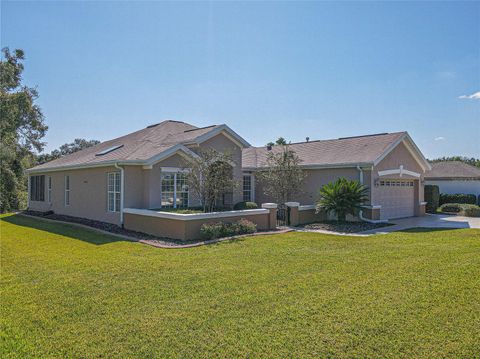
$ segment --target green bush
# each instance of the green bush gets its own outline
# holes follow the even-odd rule
[[[477,202],[476,196],[473,194],[442,194],[444,193],[440,194],[440,205],[442,205],[448,203],[470,204],[476,204]]]
[[[354,216],[361,210],[362,204],[368,200],[368,188],[363,185],[358,181],[354,181],[341,177],[334,182],[330,182],[322,187],[319,192],[320,196],[316,204],[317,213],[323,209],[326,213],[335,213],[339,222],[345,222],[347,214]]]
[[[476,205],[468,204],[451,203],[447,203],[440,206],[439,210],[442,212],[447,213],[454,213],[469,217],[480,217],[480,207]]]
[[[206,239],[213,239],[238,235],[255,233],[257,231],[256,224],[248,220],[244,219],[241,219],[237,221],[232,223],[219,222],[215,223],[206,223],[201,226],[201,232],[202,236]]]
[[[436,185],[425,185],[424,190],[424,198],[427,203],[426,208],[426,212],[429,213],[435,213],[439,207],[440,203],[439,187]]]
[[[254,202],[239,202],[235,204],[233,208],[235,210],[256,209],[258,208],[258,205]]]

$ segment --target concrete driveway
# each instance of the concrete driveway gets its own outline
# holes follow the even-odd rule
[[[408,218],[391,220],[394,225],[361,232],[361,234],[379,234],[419,227],[432,228],[475,228],[480,229],[480,218],[449,215],[440,215],[428,214],[422,217],[412,217]]]

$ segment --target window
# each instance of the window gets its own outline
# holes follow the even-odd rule
[[[120,172],[110,172],[107,176],[107,208],[109,212],[119,212],[121,205],[121,176]]]
[[[52,201],[52,179],[49,175],[47,183],[47,197],[48,203],[51,203]]]
[[[70,179],[68,175],[66,176],[65,177],[65,206],[71,205],[70,204]]]
[[[162,172],[161,179],[161,207],[170,208],[180,208],[188,206],[188,189],[186,173],[180,172]]]
[[[31,176],[30,179],[30,200],[35,201],[43,201],[46,199],[44,198],[45,192],[45,178],[44,174],[39,176]]]
[[[252,177],[249,175],[244,175],[243,178],[243,201],[246,202],[252,201]]]

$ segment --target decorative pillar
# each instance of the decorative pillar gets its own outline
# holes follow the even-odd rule
[[[263,203],[261,207],[269,210],[268,228],[271,230],[275,230],[276,228],[277,215],[277,211],[278,205],[275,203]]]
[[[289,209],[289,216],[288,221],[287,223],[291,226],[298,226],[299,222],[299,207],[300,203],[298,202],[286,202],[285,204]]]

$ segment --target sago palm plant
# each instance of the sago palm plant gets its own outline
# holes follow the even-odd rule
[[[335,212],[338,221],[345,221],[347,214],[356,215],[361,208],[362,204],[368,199],[368,188],[357,181],[349,180],[345,178],[338,178],[335,182],[331,182],[323,186],[319,191],[320,197],[317,203],[317,211],[324,210],[328,213]]]

